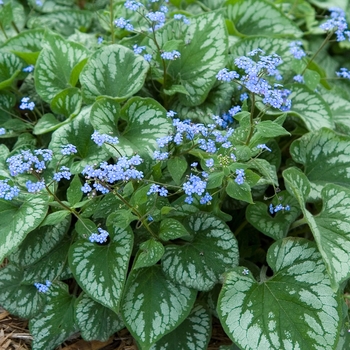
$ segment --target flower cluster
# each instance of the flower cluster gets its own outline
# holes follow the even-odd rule
[[[39,192],[45,188],[45,184],[44,180],[42,180],[37,182],[33,182],[29,180],[25,183],[27,190],[31,193],[35,193]]]
[[[46,280],[45,284],[38,283],[34,283],[34,286],[37,288],[38,292],[43,293],[47,293],[52,283],[48,280]]]
[[[6,133],[6,132],[5,128],[0,128],[0,136],[3,135],[7,134]]]
[[[130,9],[128,10],[136,11],[141,7],[143,7],[143,4],[139,2],[135,1],[131,1],[129,0],[124,3],[125,8]]]
[[[87,165],[82,172],[82,173],[88,181],[84,185],[81,189],[84,193],[89,193],[93,190],[89,183],[89,182],[94,181],[93,186],[95,190],[105,194],[109,192],[108,188],[103,185],[106,184],[113,184],[119,181],[140,180],[144,177],[143,172],[135,169],[135,165],[136,166],[142,163],[142,159],[139,155],[135,155],[129,159],[126,157],[121,157],[118,159],[116,164],[109,164],[106,162],[102,162],[97,170],[92,165]]]
[[[281,81],[282,77],[277,67],[283,63],[281,57],[276,54],[269,55],[265,55],[264,51],[259,48],[248,53],[247,56],[243,56],[239,57],[234,60],[235,65],[245,73],[241,75],[234,71],[229,71],[225,68],[219,71],[217,78],[222,81],[229,82],[235,79],[239,79],[239,84],[245,87],[249,91],[263,97],[263,103],[272,107],[280,109],[284,111],[289,110],[291,106],[291,101],[287,98],[291,93],[288,89],[283,89],[281,84],[277,84],[271,85],[267,80],[262,77],[265,75]],[[257,61],[250,58],[258,55],[259,56]]]
[[[117,137],[113,137],[109,135],[105,134],[101,134],[97,131],[93,131],[95,132],[91,135],[91,139],[99,146],[102,146],[104,143],[115,144],[119,143],[119,141]]]
[[[304,77],[301,75],[295,75],[293,78],[293,80],[300,83],[304,83]]]
[[[152,184],[148,192],[147,191],[147,195],[149,195],[153,193],[157,193],[161,196],[166,197],[168,194],[168,190],[164,187],[159,186],[161,185],[156,184]]]
[[[30,65],[22,69],[23,72],[29,73],[34,71],[34,65]]]
[[[126,29],[128,31],[133,31],[134,29],[133,25],[130,22],[130,20],[126,20],[125,18],[121,17],[114,21],[115,26],[116,26],[122,29]]]
[[[152,23],[151,27],[149,29],[151,32],[160,28],[164,26],[166,19],[165,12],[166,14],[168,10],[166,6],[161,6],[160,11],[150,12],[147,13],[146,16]]]
[[[339,8],[334,7],[329,9],[331,18],[325,22],[320,25],[320,28],[325,31],[330,32],[330,31],[334,31],[337,37],[338,42],[346,40],[346,35],[350,41],[350,31],[345,29],[347,29],[348,28],[347,23],[345,18],[345,14],[343,10]]]
[[[18,187],[16,186],[11,187],[8,183],[9,180],[7,179],[5,180],[0,180],[0,198],[7,200],[11,200],[19,195],[20,191]]]
[[[336,72],[336,75],[339,77],[347,79],[350,79],[350,71],[348,69],[344,68],[340,68],[340,71]]]
[[[106,242],[109,235],[109,233],[107,231],[100,228],[98,228],[99,234],[95,233],[92,233],[89,238],[90,242],[94,242],[101,243],[101,244]]]
[[[180,57],[181,55],[179,51],[175,50],[171,51],[173,52],[162,52],[160,56],[162,56],[160,57],[166,60],[174,60]]]
[[[21,99],[21,103],[19,107],[20,109],[25,110],[27,109],[33,111],[35,107],[35,104],[32,100],[30,103],[30,98],[28,97],[24,97]]]
[[[68,145],[62,145],[61,148],[61,153],[64,155],[69,155],[77,153],[77,151],[76,146],[75,146],[71,144],[66,144]]]
[[[300,60],[302,57],[306,56],[306,54],[302,48],[301,50],[302,42],[300,41],[294,41],[292,42],[291,42],[289,46],[290,46],[290,52],[294,57],[295,58]]]
[[[63,178],[70,180],[70,179],[72,175],[69,168],[65,166],[62,166],[59,172],[54,173],[53,178],[54,180],[58,182]]]
[[[189,19],[184,15],[180,14],[176,14],[172,17],[176,20],[182,20],[183,23],[187,25],[191,24],[190,23]]]
[[[235,181],[238,185],[242,185],[244,183],[244,179],[245,173],[244,169],[236,169],[235,173],[236,173],[237,177],[236,175]]]
[[[48,149],[40,149],[33,152],[26,150],[22,150],[20,154],[10,157],[5,161],[9,164],[9,168],[11,176],[16,176],[23,173],[30,173],[34,171],[37,173],[41,173],[46,167],[45,163],[52,160],[53,152]]]
[[[281,204],[279,204],[274,207],[273,204],[270,204],[269,207],[269,212],[272,214],[277,213],[279,211],[284,210],[282,211],[286,210],[284,211],[290,211],[290,206],[288,205],[284,206]]]
[[[204,195],[205,189],[206,191],[207,182],[202,180],[200,177],[191,173],[189,177],[189,180],[185,182],[182,186],[183,190],[187,196],[185,199],[185,203],[191,204],[193,201],[193,195],[203,196],[199,199],[201,204],[205,204],[211,201],[212,197],[207,191]]]

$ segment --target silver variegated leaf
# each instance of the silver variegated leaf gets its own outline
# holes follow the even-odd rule
[[[108,229],[110,242],[105,244],[92,243],[85,239],[79,240],[70,247],[68,259],[70,267],[76,279],[81,287],[91,298],[118,313],[121,296],[123,290],[133,244],[133,235],[130,228],[124,229],[115,226]]]
[[[184,321],[189,314],[195,301],[196,295],[196,291],[174,283],[166,278],[163,274],[159,265],[150,267],[134,270],[129,276],[124,295],[121,310],[123,319],[128,329],[140,346],[140,350],[145,350],[149,348],[166,334],[172,331]]]
[[[303,239],[286,238],[275,243],[269,248],[267,255],[268,262],[274,273],[273,277],[257,282],[249,271],[241,267],[236,268],[227,274],[219,297],[217,309],[221,322],[226,333],[240,348],[247,350],[265,349],[274,350],[287,349],[312,350],[325,350],[334,349],[337,343],[342,322],[342,301],[338,294],[333,291],[324,264],[315,244]]]
[[[23,198],[10,201],[0,199],[0,222],[2,223],[0,229],[0,261],[3,261],[4,258],[16,249],[25,238],[27,234],[38,227],[40,223],[44,218],[48,209],[47,197],[44,195],[28,195]]]
[[[142,56],[135,56],[134,52],[121,45],[110,45],[102,48],[94,53],[89,60],[81,74],[80,79],[83,90],[83,96],[89,102],[94,102],[95,98],[101,96],[113,98],[117,101],[123,101],[134,94],[141,89],[144,83],[149,66]]]
[[[29,327],[31,333],[33,336],[32,350],[40,350],[44,349],[49,350],[53,350],[71,335],[78,330],[74,318],[74,309],[75,297],[69,294],[67,285],[61,282],[56,282],[50,286],[49,291],[46,293],[47,297],[47,301],[42,312],[30,320]]]
[[[196,304],[188,317],[174,330],[166,335],[154,345],[152,346],[150,350],[166,350],[173,349],[206,350],[210,339],[211,331],[211,315],[206,308],[199,304]]]
[[[74,87],[76,80],[71,78],[74,68],[82,61],[88,57],[88,52],[86,48],[79,44],[65,40],[58,35],[50,35],[45,38],[44,47],[39,56],[35,68],[35,84],[36,90],[43,100],[50,103],[57,94],[63,90],[70,87]]]
[[[238,265],[238,246],[235,236],[224,222],[214,216],[207,213],[202,212],[186,218],[184,225],[189,234],[193,236],[192,240],[181,245],[166,245],[164,255],[162,259],[162,268],[164,272],[168,277],[176,282],[191,288],[203,291],[211,290],[215,284],[219,282],[222,273],[233,267]]]
[[[107,341],[111,335],[125,327],[119,315],[110,309],[93,300],[85,294],[78,299],[75,308],[75,314],[77,325],[81,333],[82,338],[88,341],[94,340],[103,341]]]

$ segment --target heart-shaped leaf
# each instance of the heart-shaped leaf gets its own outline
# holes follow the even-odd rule
[[[292,143],[290,150],[292,156],[295,161],[304,165],[304,173],[312,183],[316,184],[319,191],[327,184],[332,183],[346,187],[350,187],[350,137],[340,135],[329,129],[323,129],[306,134]]]
[[[316,131],[323,127],[332,128],[333,126],[332,115],[329,107],[323,99],[319,94],[310,90],[303,85],[299,84],[293,84],[292,92],[289,98],[292,102],[292,106],[289,112],[298,116],[304,123],[307,129],[311,131]]]
[[[206,308],[199,304],[193,308],[193,309],[188,317],[173,331],[167,334],[160,340],[156,344],[152,346],[150,350],[186,349],[206,350],[210,339],[211,329],[211,315]]]
[[[303,239],[286,238],[275,243],[269,248],[267,257],[268,262],[274,273],[272,278],[257,282],[249,271],[241,267],[235,269],[227,273],[223,287],[219,297],[217,310],[222,324],[227,335],[241,348],[246,350],[265,349],[276,349],[325,350],[334,349],[337,343],[342,322],[342,302],[338,295],[332,291],[325,267],[316,245]]]
[[[69,216],[62,220],[57,224],[53,226],[48,226],[40,227],[30,232],[26,237],[19,247],[10,256],[10,261],[22,266],[30,265],[35,263],[51,250],[51,249],[57,245],[59,241],[63,238],[69,226],[71,221],[71,217]]]
[[[82,72],[80,77],[80,81],[82,85],[84,98],[89,102],[94,102],[96,97],[102,96],[114,98],[117,101],[123,101],[134,94],[142,88],[150,65],[140,56],[135,55],[134,52],[121,45],[110,45],[102,48],[93,54]]]
[[[91,108],[86,107],[68,124],[62,126],[53,133],[49,147],[57,157],[53,160],[56,162],[61,159],[61,155],[62,145],[72,144],[76,146],[77,150],[76,158],[78,158],[78,161],[74,162],[71,168],[71,172],[75,174],[80,172],[84,169],[86,165],[98,164],[103,161],[109,158],[107,151],[103,148],[98,146],[91,138],[94,130],[90,123],[88,122]],[[63,165],[65,160],[61,161]]]
[[[162,268],[165,274],[171,279],[190,288],[194,288],[198,290],[205,291],[212,289],[214,285],[218,282],[222,273],[233,267],[238,265],[238,246],[234,235],[224,222],[212,215],[203,212],[188,217],[184,223],[186,230],[193,236],[193,240],[182,245],[167,245],[165,248],[165,253],[162,259]]]
[[[153,239],[149,239],[141,244],[139,253],[136,258],[136,261],[133,268],[135,269],[143,267],[146,267],[154,265],[160,260],[164,253],[164,246],[159,242]]]
[[[258,34],[273,37],[278,37],[287,35],[300,37],[302,34],[298,26],[294,23],[281,11],[272,4],[266,1],[260,0],[231,0],[227,2],[227,16],[233,23],[238,32],[244,35],[250,36],[254,36]]]
[[[39,56],[35,68],[35,86],[38,93],[44,101],[50,103],[57,94],[66,88],[73,87],[71,84],[71,75],[75,66],[81,61],[88,57],[88,50],[83,46],[76,43],[67,41],[58,35],[52,35],[47,35],[44,43],[44,47]]]
[[[120,317],[115,312],[91,299],[85,294],[77,300],[75,308],[75,313],[77,325],[81,333],[82,338],[88,341],[94,340],[103,341],[107,341],[111,335],[125,327],[125,326]]]
[[[11,53],[1,53],[0,58],[0,90],[12,85],[13,82],[20,72],[24,65],[23,63],[18,57]]]
[[[272,217],[269,213],[268,206],[264,203],[260,202],[256,202],[252,205],[248,205],[246,212],[247,221],[257,229],[266,235],[276,240],[286,237],[288,233],[290,226],[301,213],[299,206],[299,204],[293,196],[289,195],[287,191],[278,192],[278,197],[274,199],[273,203],[274,207],[279,204],[282,204],[284,208],[287,205],[291,206],[289,211],[284,210],[278,212]]]
[[[288,191],[294,195],[298,200],[306,221],[311,229],[319,250],[326,265],[332,283],[332,287],[337,290],[342,282],[350,277],[350,229],[350,189],[331,184],[325,185],[321,192],[321,196],[323,203],[322,211],[318,215],[314,216],[305,208],[305,199],[302,187],[308,187],[306,176],[300,178],[300,173],[293,167],[282,172],[287,186]],[[301,182],[305,183],[300,186]]]
[[[165,218],[167,219],[162,220],[160,224],[159,234],[159,238],[165,241],[172,240],[185,236],[189,236],[189,233],[186,229],[178,220],[171,218]]]
[[[110,242],[107,244],[92,243],[86,240],[81,239],[72,245],[69,252],[69,264],[73,273],[79,284],[82,288],[91,298],[118,313],[121,296],[123,290],[131,252],[133,244],[133,235],[130,228],[124,229],[115,226],[110,228],[109,233]]]
[[[166,279],[161,270],[160,265],[134,270],[129,276],[124,295],[121,310],[123,319],[127,327],[130,332],[140,345],[140,349],[147,349],[166,334],[172,331],[184,321],[192,309],[196,296],[195,290],[180,286]]]
[[[24,201],[16,200],[9,201],[0,199],[0,222],[2,223],[0,229],[0,261],[3,261],[4,257],[5,257],[17,248],[24,239],[28,233],[36,228],[44,218],[48,209],[47,197],[43,195],[29,195],[24,197]]]
[[[34,318],[30,320],[29,327],[30,331],[33,336],[32,350],[41,350],[43,349],[52,350],[59,345],[72,334],[77,331],[74,319],[74,309],[75,297],[74,297],[68,293],[68,286],[62,282],[51,284],[47,296],[47,301],[44,310]]]
[[[145,98],[135,97],[128,100],[119,113],[119,106],[116,102],[106,98],[96,102],[92,107],[90,119],[92,124],[98,132],[118,136],[119,142],[117,146],[119,152],[123,154],[131,156],[136,152],[141,155],[153,155],[154,150],[158,149],[156,139],[166,136],[172,132],[172,126],[169,120],[166,116],[166,110],[157,102],[150,98]],[[117,125],[120,120],[126,121],[126,126],[121,131]]]
[[[39,293],[33,283],[23,283],[24,272],[21,268],[11,264],[9,264],[0,270],[0,287],[1,291],[0,296],[0,305],[13,314],[23,318],[29,318],[38,314],[43,306],[44,302],[44,296]]]
[[[81,91],[77,88],[67,88],[56,95],[53,99],[50,105],[52,111],[58,114],[61,114],[68,118],[69,117],[73,117],[78,114],[81,108],[82,100]]]

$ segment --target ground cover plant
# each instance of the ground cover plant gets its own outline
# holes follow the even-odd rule
[[[126,326],[142,349],[206,349],[210,338],[212,318],[217,317],[233,345],[221,349],[349,349],[349,301],[350,253],[350,55],[349,2],[345,0],[261,0],[149,1],[1,0],[0,5],[0,233],[0,304],[11,313],[30,320],[34,349],[53,349],[77,331],[85,340],[104,340]]]

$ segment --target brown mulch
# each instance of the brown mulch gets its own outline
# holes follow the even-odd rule
[[[0,350],[31,350],[32,337],[29,332],[28,327],[28,321],[20,319],[11,315],[5,310],[0,307]],[[89,341],[85,341],[78,335],[68,340],[55,350],[138,350],[135,341],[127,330],[123,329],[111,337],[107,342]],[[231,342],[224,332],[218,321],[214,317],[213,324],[212,335],[208,350],[215,350],[219,349],[220,345],[229,345]]]

